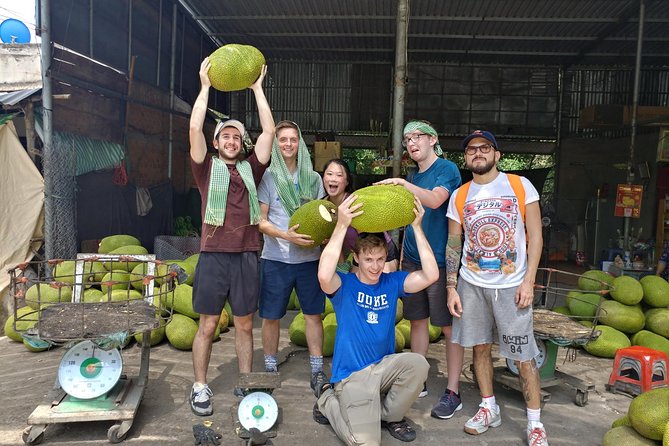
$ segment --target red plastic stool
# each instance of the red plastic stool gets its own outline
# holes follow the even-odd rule
[[[653,389],[663,387],[669,387],[669,379],[667,375],[669,360],[666,353],[645,347],[639,346],[633,346],[627,348],[619,349],[616,354],[612,371],[606,389],[615,393],[620,392],[635,396]]]

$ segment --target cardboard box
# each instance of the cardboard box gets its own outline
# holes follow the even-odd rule
[[[326,142],[319,141],[314,143],[314,169],[317,171],[322,171],[329,160],[336,158],[342,158],[341,143],[336,141]]]

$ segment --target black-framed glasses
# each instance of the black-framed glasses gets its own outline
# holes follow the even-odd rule
[[[411,142],[415,144],[417,144],[420,139],[420,137],[425,136],[428,134],[422,133],[418,134],[417,134],[410,137],[405,137],[402,141],[402,145],[403,147],[407,147],[408,143]]]
[[[480,153],[486,154],[490,152],[494,147],[492,144],[487,143],[475,146],[471,145],[466,146],[465,151],[466,155],[473,155],[478,151],[482,152]]]

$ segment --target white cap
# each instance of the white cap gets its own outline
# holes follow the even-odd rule
[[[216,139],[221,130],[226,127],[233,127],[237,129],[240,133],[241,138],[243,139],[245,134],[245,129],[244,124],[237,120],[233,119],[230,119],[225,121],[220,121],[217,125],[215,129],[214,135],[214,139]]]

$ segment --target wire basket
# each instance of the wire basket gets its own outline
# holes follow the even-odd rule
[[[27,262],[10,269],[10,293],[14,300],[14,330],[25,338],[30,337],[53,343],[60,343],[88,339],[108,339],[120,333],[132,335],[161,327],[168,323],[172,315],[176,272],[171,271],[168,265],[154,259],[154,255],[117,255],[79,254],[76,260],[54,260]]]
[[[162,235],[154,237],[154,251],[157,258],[163,260],[183,260],[192,255],[200,252],[200,237],[191,237],[169,236]]]

